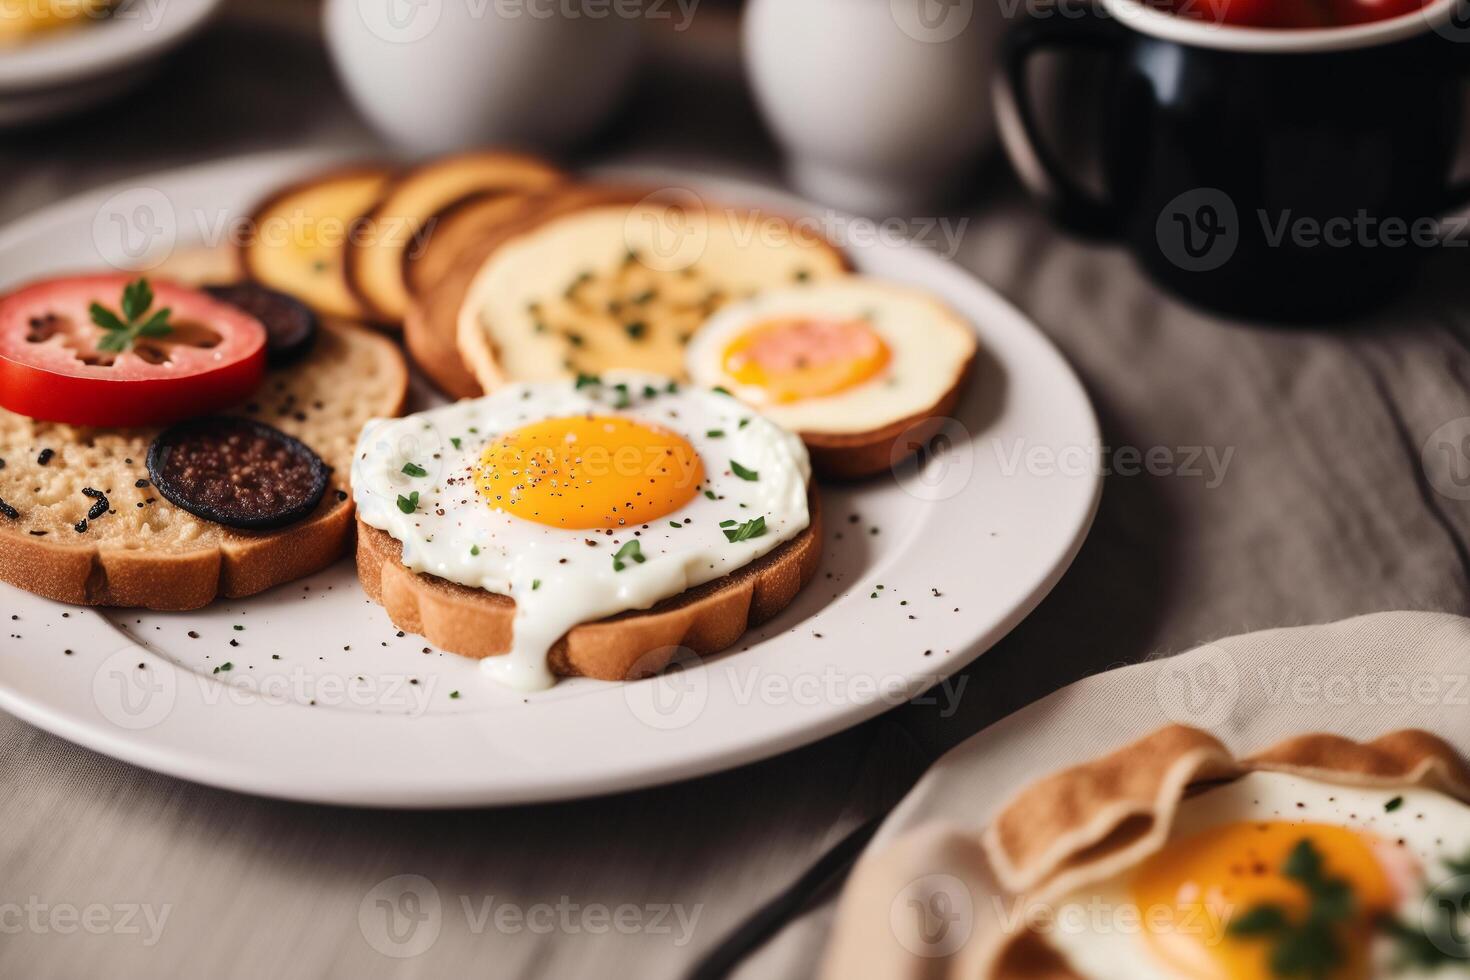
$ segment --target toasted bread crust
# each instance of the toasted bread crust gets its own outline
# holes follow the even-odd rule
[[[516,225],[524,214],[545,205],[547,199],[541,196],[493,197],[479,196],[461,201],[446,210],[422,257],[411,265],[407,280],[416,291],[404,320],[404,339],[412,359],[439,389],[454,399],[476,397],[483,393],[479,383],[460,357],[457,344],[457,317],[479,266],[498,242],[503,229]],[[443,264],[448,269],[434,277],[431,287],[425,281]]]
[[[649,195],[646,188],[609,188],[574,185],[525,199],[515,211],[480,223],[470,214],[448,226],[449,234],[431,240],[429,248],[460,253],[447,271],[432,286],[415,295],[404,323],[405,342],[414,361],[444,393],[454,398],[478,397],[485,390],[460,353],[458,339],[458,318],[472,284],[486,260],[506,241],[553,217],[600,204],[617,203],[633,204]],[[467,201],[458,206],[471,211],[494,206],[494,202]]]
[[[945,423],[953,414],[971,376],[974,358],[973,354],[965,362],[955,380],[933,405],[922,411],[870,432],[843,434],[805,432],[798,433],[808,449],[815,469],[825,478],[839,480],[856,480],[875,475],[891,468],[914,454],[917,446],[923,445],[939,433]]]
[[[551,186],[565,180],[567,176],[547,161],[527,154],[489,150],[477,150],[439,157],[416,166],[395,177],[384,190],[380,200],[362,217],[369,225],[395,213],[415,191],[439,184],[438,200],[429,213],[410,215],[416,232],[457,200],[479,195],[504,196]],[[373,321],[392,326],[400,325],[405,316],[403,291],[407,289],[412,249],[403,247],[396,263],[401,279],[374,298],[374,291],[367,282],[369,250],[391,247],[380,240],[371,244],[349,243],[346,249],[344,272],[348,289]],[[391,309],[383,304],[388,294],[395,294]],[[441,186],[446,183],[452,188],[446,196]]]
[[[243,597],[307,575],[335,562],[347,550],[353,530],[354,505],[348,492],[347,472],[337,470],[321,503],[311,515],[292,526],[267,533],[227,529],[200,542],[197,548],[150,548],[142,541],[113,542],[69,541],[51,535],[34,537],[23,526],[0,526],[0,580],[51,599],[76,604],[185,610],[203,607],[219,597]],[[382,371],[381,406],[385,415],[401,413],[407,390],[407,368],[393,343],[358,327],[325,320],[322,329],[372,345]],[[139,429],[137,454],[141,458],[155,430]]]
[[[247,218],[247,228],[253,230],[237,244],[240,269],[245,278],[270,286],[270,282],[265,281],[255,258],[259,241],[258,230],[265,226],[267,218],[288,198],[306,192],[316,185],[356,177],[380,177],[385,183],[392,180],[395,172],[391,167],[371,162],[362,162],[338,167],[311,175],[284,185],[254,206]],[[346,245],[345,240],[342,247],[342,286],[352,300],[353,309],[323,309],[313,296],[298,294],[298,298],[322,314],[370,322],[370,314],[357,299],[346,280]],[[360,216],[352,215],[343,219],[350,221]]]
[[[626,680],[653,674],[665,668],[680,648],[704,657],[731,646],[747,631],[781,612],[814,576],[820,561],[821,529],[818,497],[814,490],[809,495],[811,522],[807,529],[766,556],[728,575],[664,600],[646,611],[632,611],[572,628],[550,649],[549,666],[556,676],[584,676],[605,680]],[[422,635],[441,649],[478,659],[507,652],[511,643],[514,599],[412,572],[401,564],[402,545],[388,534],[358,521],[357,563],[359,578],[368,596],[385,607],[391,619],[400,629]]]

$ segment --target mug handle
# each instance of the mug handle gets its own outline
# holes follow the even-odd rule
[[[1067,174],[1043,139],[1028,92],[1026,71],[1032,56],[1044,49],[1054,47],[1087,48],[1116,52],[1124,35],[1119,26],[1089,7],[1085,16],[1037,18],[1025,22],[1012,29],[1004,38],[994,84],[993,97],[1001,139],[1021,180],[1055,221],[1073,232],[1090,237],[1113,237],[1118,233],[1121,215],[1116,202],[1089,193]]]

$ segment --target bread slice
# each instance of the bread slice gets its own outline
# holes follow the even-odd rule
[[[167,279],[195,286],[222,285],[238,282],[242,278],[239,251],[233,244],[224,243],[212,246],[200,245],[181,246],[172,251],[160,261],[148,268],[138,270],[139,274],[158,279]]]
[[[369,418],[400,413],[406,396],[408,371],[394,343],[358,326],[327,319],[312,351],[299,363],[273,371],[238,413],[257,418],[307,442],[334,471],[328,489],[316,511],[295,525],[268,533],[233,530],[190,514],[168,503],[148,481],[145,459],[156,428],[100,429],[41,422],[0,409],[0,445],[6,462],[0,470],[0,497],[19,512],[16,520],[0,516],[0,580],[46,597],[70,603],[175,610],[199,608],[219,597],[246,596],[317,571],[343,556],[354,533],[348,475],[358,431]],[[95,501],[82,493],[84,487],[104,492],[111,508],[80,532],[74,529]],[[39,458],[47,449],[53,451],[43,466]]]
[[[668,665],[679,647],[703,657],[731,646],[747,631],[778,614],[816,574],[821,552],[821,522],[817,493],[809,492],[810,525],[800,534],[756,561],[728,575],[664,600],[647,610],[627,612],[572,628],[550,649],[549,667],[556,676],[585,676],[603,680],[628,680],[657,673]],[[391,620],[403,630],[421,635],[444,650],[479,659],[505,653],[510,648],[515,604],[511,598],[410,571],[402,565],[402,545],[385,532],[358,522],[357,562],[359,578],[368,596],[384,606]]]
[[[930,408],[872,431],[859,433],[798,432],[809,453],[814,469],[826,479],[841,480],[859,480],[892,469],[924,448],[942,431],[946,422],[952,417],[972,372],[973,354],[948,389]]]
[[[347,285],[345,266],[348,240],[364,232],[357,221],[376,204],[394,172],[380,165],[359,165],[314,176],[281,189],[256,206],[248,218],[247,232],[239,246],[242,269],[247,278],[295,296],[325,316],[362,321],[370,319],[369,314]]]
[[[373,321],[387,325],[402,325],[411,296],[405,275],[409,257],[422,248],[424,236],[433,234],[436,215],[455,202],[476,194],[504,195],[543,189],[564,181],[565,175],[550,164],[530,156],[496,151],[477,151],[439,158],[414,168],[394,180],[360,223],[372,233],[356,238],[347,245],[345,272],[347,285]]]
[[[850,269],[843,252],[785,217],[765,210],[729,207],[701,200],[682,189],[587,187],[561,194],[500,233],[440,284],[449,301],[465,289],[456,327],[456,343],[462,360],[486,392],[510,381],[558,379],[628,367],[684,378],[682,345],[720,305],[770,287],[846,274]]]
[[[407,279],[412,295],[404,320],[404,339],[412,359],[438,388],[453,399],[475,397],[483,393],[477,380],[466,368],[458,352],[456,336],[458,314],[470,281],[503,229],[513,226],[534,208],[544,205],[543,198],[532,195],[482,195],[464,199],[443,211],[423,249],[406,265]]]

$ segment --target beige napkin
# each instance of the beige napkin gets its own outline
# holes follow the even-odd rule
[[[1322,626],[1265,631],[1222,640],[1181,655],[1096,675],[1063,689],[974,736],[941,758],[893,813],[858,864],[840,900],[822,975],[827,980],[975,977],[987,938],[994,935],[1005,906],[978,841],[991,816],[1023,787],[1047,773],[1102,755],[1172,722],[1204,728],[1241,756],[1302,732],[1323,731],[1365,741],[1397,728],[1422,728],[1440,735],[1470,759],[1470,620],[1445,614],[1381,613]]]

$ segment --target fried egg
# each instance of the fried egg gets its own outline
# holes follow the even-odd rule
[[[554,681],[546,663],[550,647],[573,626],[629,610],[639,610],[754,562],[808,527],[809,460],[801,441],[726,393],[680,387],[661,376],[627,373],[571,381],[511,384],[487,396],[365,426],[357,445],[352,483],[360,519],[400,541],[406,568],[515,599],[513,642],[508,655],[485,658],[484,667],[495,679],[520,690],[544,689]]]
[[[1296,956],[1314,947],[1334,961],[1324,972],[1290,974],[1345,980],[1382,976],[1419,977],[1442,974],[1393,968],[1397,950],[1381,923],[1388,918],[1415,925],[1424,917],[1428,890],[1455,876],[1449,862],[1470,858],[1470,806],[1428,789],[1382,790],[1331,784],[1280,773],[1256,772],[1183,800],[1166,845],[1133,869],[1061,899],[1044,936],[1082,978],[1141,980],[1275,980],[1290,955],[1288,936],[1271,923],[1303,924],[1314,904],[1308,884],[1314,866],[1320,882],[1338,882],[1350,897],[1326,926],[1326,942],[1297,943]],[[1443,975],[1463,975],[1463,959],[1452,970]]]
[[[976,350],[975,332],[960,317],[929,294],[899,285],[856,277],[848,277],[766,292],[717,312],[691,340],[686,357],[688,374],[697,384],[724,387],[787,428],[804,433],[848,434],[874,431],[901,420],[927,413],[960,381]]]

